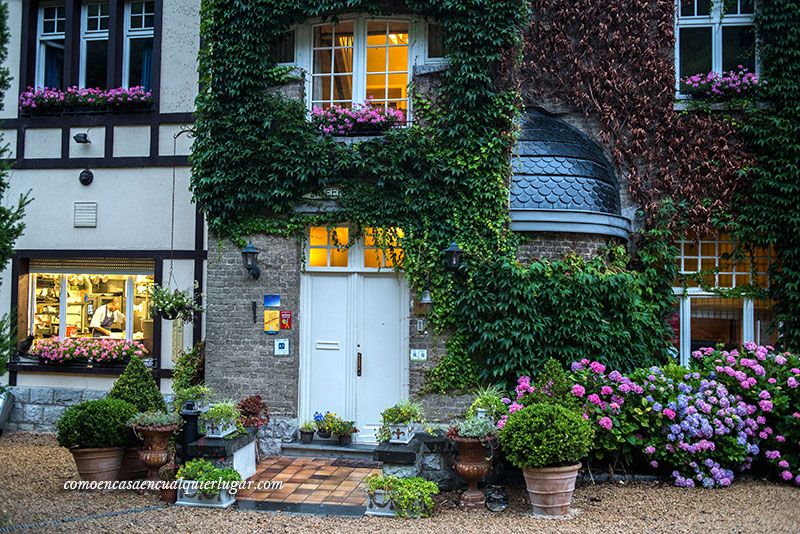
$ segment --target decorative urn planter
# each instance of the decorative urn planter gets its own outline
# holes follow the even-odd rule
[[[125,450],[125,447],[107,447],[105,448],[76,448],[70,449],[76,464],[77,469],[81,479],[85,481],[117,481]]]
[[[411,422],[406,424],[390,424],[388,425],[391,436],[388,443],[399,444],[408,444],[413,438],[415,434],[415,423]]]
[[[159,427],[134,427],[134,432],[143,439],[144,443],[139,452],[139,457],[148,469],[148,473],[147,480],[155,481],[159,480],[158,472],[160,467],[166,464],[169,459],[169,455],[167,449],[171,435],[179,429],[179,425],[170,425]]]
[[[534,514],[551,517],[556,517],[569,515],[570,507],[577,477],[581,464],[577,464],[563,467],[533,468],[524,468],[523,473]]]
[[[479,439],[456,436],[449,438],[458,445],[458,453],[454,460],[454,468],[457,474],[466,480],[468,487],[461,497],[461,505],[467,508],[476,508],[483,507],[485,503],[484,494],[477,487],[479,481],[490,472],[492,464],[492,457],[486,457],[484,442]]]

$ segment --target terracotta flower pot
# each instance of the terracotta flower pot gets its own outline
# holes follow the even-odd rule
[[[311,444],[313,442],[314,432],[315,431],[305,431],[301,430],[299,431],[300,439],[301,443],[307,444]]]
[[[546,516],[563,516],[568,515],[577,477],[581,464],[579,463],[574,465],[562,467],[538,468],[524,468],[523,472],[532,507],[535,514]]]
[[[123,447],[111,447],[107,448],[75,448],[71,450],[79,474],[81,479],[87,481],[113,481],[117,480],[125,450]]]
[[[478,482],[490,472],[492,464],[492,457],[486,458],[484,442],[476,438],[454,437],[450,439],[458,444],[458,453],[454,465],[455,472],[467,481],[468,489],[461,495],[461,505],[468,508],[484,507],[485,502],[484,494],[477,488]]]
[[[164,502],[170,504],[174,504],[177,499],[177,487],[172,488],[164,488],[160,489],[160,499]]]
[[[140,459],[148,469],[148,473],[147,480],[154,481],[159,481],[158,472],[159,468],[165,464],[169,459],[167,448],[169,443],[170,436],[179,429],[177,425],[172,426],[156,427],[135,427],[134,430],[136,434],[142,438],[144,442],[139,454]]]
[[[148,469],[146,465],[144,465],[139,456],[139,447],[126,447],[125,449],[121,467],[118,476],[118,480],[137,480],[145,478],[148,473]]]

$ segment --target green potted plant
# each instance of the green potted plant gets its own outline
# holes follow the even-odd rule
[[[499,434],[500,444],[509,462],[522,469],[534,513],[545,516],[562,516],[568,514],[578,472],[581,466],[580,460],[589,453],[594,435],[594,428],[577,412],[560,405],[550,404],[534,404],[510,414]]]
[[[455,471],[467,481],[468,487],[461,497],[461,505],[468,508],[482,507],[485,502],[484,495],[477,487],[478,482],[491,471],[493,453],[486,454],[487,445],[492,450],[496,439],[497,430],[492,419],[485,417],[474,417],[451,427],[448,431],[447,437],[458,445],[458,452],[454,464]]]
[[[466,413],[467,420],[476,417],[488,417],[496,422],[502,415],[506,415],[508,411],[507,405],[501,401],[506,394],[499,385],[491,385],[474,391],[476,398],[467,410]]]
[[[178,412],[182,410],[204,412],[208,410],[211,397],[213,393],[212,389],[203,385],[195,385],[180,389],[176,389],[173,398],[173,409]]]
[[[403,401],[383,411],[381,415],[383,426],[388,429],[389,439],[389,443],[407,444],[413,439],[415,432],[415,425],[424,421],[424,412],[421,404],[413,401]]]
[[[355,425],[355,421],[338,420],[332,429],[332,434],[337,438],[339,445],[350,445],[352,442],[352,435],[359,432]]]
[[[57,423],[57,438],[59,445],[69,449],[72,454],[82,480],[95,481],[111,481],[116,480],[122,463],[125,447],[131,440],[131,431],[125,424],[136,412],[136,407],[120,399],[106,398],[105,399],[86,401],[66,409]]]
[[[223,438],[237,431],[237,422],[241,417],[241,413],[233,403],[229,402],[215,403],[205,412],[200,415],[199,419],[201,432],[205,433],[207,438]]]
[[[316,424],[312,421],[307,420],[302,423],[299,427],[299,434],[301,443],[308,444],[312,443],[315,431],[316,431]]]
[[[400,478],[396,476],[379,474],[375,473],[366,477],[368,499],[366,515],[407,517],[412,518],[427,517],[432,513],[434,505],[432,496],[439,493],[439,489],[436,483],[424,479],[420,477]]]
[[[197,458],[187,462],[177,471],[178,484],[177,504],[188,506],[218,508],[227,508],[235,503],[238,485],[241,481],[241,477],[237,471],[229,467],[221,468],[215,467],[213,463],[207,459]]]
[[[139,452],[139,458],[148,468],[148,480],[158,481],[158,469],[167,462],[169,457],[167,450],[171,436],[180,429],[183,424],[183,420],[180,415],[173,412],[140,412],[131,417],[127,424],[133,429],[135,435],[143,440],[143,445]]]
[[[172,320],[180,319],[184,322],[192,322],[195,318],[197,314],[201,313],[203,309],[198,302],[197,288],[200,286],[196,281],[194,290],[187,290],[171,289],[167,286],[156,284],[152,285],[149,290],[150,304],[150,313],[153,318],[160,315],[163,319]]]

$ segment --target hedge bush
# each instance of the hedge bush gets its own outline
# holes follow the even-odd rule
[[[138,412],[166,412],[166,404],[150,369],[146,366],[140,358],[133,356],[123,372],[115,382],[107,397],[126,401],[134,405]]]
[[[57,423],[57,438],[59,445],[68,448],[98,448],[127,446],[132,438],[132,431],[127,427],[127,423],[137,412],[137,407],[123,400],[111,398],[86,401],[66,409]]]

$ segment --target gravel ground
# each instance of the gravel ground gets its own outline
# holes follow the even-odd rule
[[[701,532],[800,532],[800,490],[788,486],[758,481],[739,481],[730,488],[718,490],[683,489],[659,483],[579,485],[573,503],[580,512],[572,518],[559,520],[538,519],[530,516],[522,488],[511,489],[509,509],[497,515],[487,511],[469,512],[457,510],[457,494],[440,495],[434,516],[424,520],[408,521],[379,518],[345,518],[258,512],[225,511],[162,506],[154,496],[125,492],[106,493],[67,491],[63,489],[63,481],[78,478],[71,455],[57,446],[51,436],[11,433],[0,438],[0,532],[13,525],[47,523],[30,526],[28,532],[78,531],[89,532],[222,532],[239,533],[262,532],[317,532],[322,530],[356,532],[515,532],[543,531],[557,533],[654,532],[686,533]],[[115,513],[119,514],[93,518],[85,516]]]

